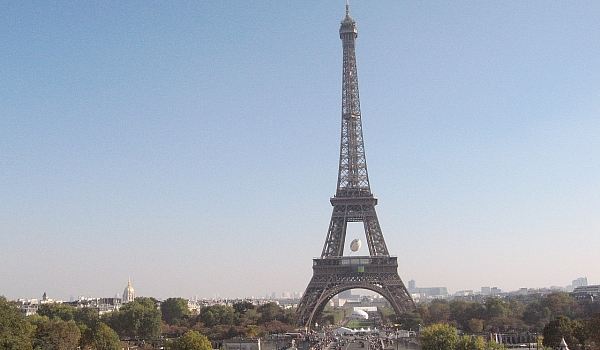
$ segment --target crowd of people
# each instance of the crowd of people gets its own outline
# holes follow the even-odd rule
[[[315,333],[308,336],[309,344],[308,348],[311,350],[384,350],[388,349],[393,350],[411,348],[414,342],[410,337],[402,338],[398,337],[394,330],[383,330],[376,332],[339,334],[335,334],[333,330],[326,330],[321,333]]]

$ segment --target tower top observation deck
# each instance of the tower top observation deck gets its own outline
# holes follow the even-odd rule
[[[356,23],[352,17],[350,16],[349,5],[347,0],[346,2],[346,7],[345,16],[341,22],[340,30],[339,31],[341,40],[342,39],[344,39],[344,34],[352,34],[355,39],[357,36],[357,30]]]

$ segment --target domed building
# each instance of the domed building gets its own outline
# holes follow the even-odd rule
[[[135,297],[135,291],[131,284],[131,280],[129,277],[127,287],[125,288],[122,297],[122,302],[123,304],[134,301]]]

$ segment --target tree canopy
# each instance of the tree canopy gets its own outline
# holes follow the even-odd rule
[[[451,350],[455,349],[459,339],[456,328],[453,327],[447,324],[438,323],[424,328],[420,335],[420,338],[422,350],[438,350],[442,349],[447,350]]]
[[[91,344],[91,348],[95,350],[121,350],[121,346],[119,336],[114,330],[104,323],[99,323],[95,328],[92,333]]]
[[[161,329],[161,314],[156,305],[156,301],[151,298],[136,298],[135,300],[124,305],[117,311],[111,313],[105,316],[103,320],[123,338],[131,338],[154,339],[160,335]]]
[[[585,342],[585,335],[584,326],[581,322],[572,320],[565,316],[560,316],[548,323],[543,330],[543,345],[553,348],[558,348],[563,336],[568,345],[573,346],[581,342]]]
[[[459,336],[456,328],[448,324],[435,324],[425,328],[421,333],[420,336],[422,350],[488,350],[505,349],[502,345],[492,342],[486,342],[481,336],[471,336],[467,335]]]
[[[161,303],[160,308],[162,316],[163,321],[170,325],[178,324],[182,321],[189,317],[190,313],[187,300],[180,298],[169,298]]]
[[[5,297],[0,296],[0,349],[28,350],[32,350],[32,341],[31,337],[33,332],[33,328],[25,319],[16,305],[7,301]]]
[[[168,346],[168,350],[212,350],[211,344],[207,337],[203,335],[196,331],[189,331],[179,338],[172,341]]]
[[[57,317],[50,319],[45,316],[41,316],[33,320],[35,328],[33,343],[34,349],[47,350],[71,350],[77,348],[81,337],[81,333],[79,328],[73,320],[65,321]]]

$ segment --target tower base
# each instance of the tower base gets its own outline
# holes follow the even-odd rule
[[[346,290],[353,289],[366,289],[378,293],[389,302],[397,315],[416,310],[415,305],[397,271],[398,266],[396,257],[384,256],[360,256],[356,257],[340,257],[318,258],[313,259],[313,276],[297,308],[298,325],[310,329],[328,302],[336,295]]]

